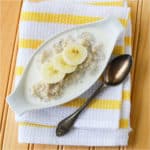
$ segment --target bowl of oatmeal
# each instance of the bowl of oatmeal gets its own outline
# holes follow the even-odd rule
[[[38,55],[37,60],[37,68],[39,71],[40,76],[41,76],[39,81],[34,83],[31,88],[31,95],[39,99],[46,102],[51,101],[51,99],[60,98],[63,94],[63,89],[69,86],[70,88],[70,85],[77,84],[77,82],[82,82],[84,76],[88,71],[91,75],[96,72],[99,66],[99,62],[104,60],[105,59],[105,55],[103,52],[103,47],[102,43],[97,43],[93,34],[89,32],[82,32],[81,34],[77,35],[69,35],[66,37],[59,40],[55,43],[52,45],[51,50],[44,50]]]
[[[70,101],[84,93],[87,90],[97,81],[104,70],[108,62],[119,34],[122,32],[123,28],[121,24],[115,18],[111,18],[94,23],[80,26],[69,30],[59,34],[48,40],[38,49],[32,57],[25,70],[21,80],[18,86],[12,94],[7,99],[8,103],[17,114],[22,114],[22,113],[30,110],[56,106]]]

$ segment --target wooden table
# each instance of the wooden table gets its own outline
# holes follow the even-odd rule
[[[0,128],[0,149],[7,150],[126,150],[146,150],[150,149],[150,0],[129,0],[129,5],[132,9],[132,14],[133,40],[133,50],[134,66],[132,72],[132,102],[131,119],[131,123],[133,130],[130,136],[129,145],[128,147],[111,147],[107,148],[97,147],[86,147],[58,146],[45,145],[27,144],[18,144],[17,135],[17,124],[14,118],[14,113],[9,109],[7,104],[5,100],[7,95],[11,92],[13,80],[14,70],[16,60],[16,56],[18,48],[18,25],[22,4],[22,0],[0,0],[0,47],[0,109]]]

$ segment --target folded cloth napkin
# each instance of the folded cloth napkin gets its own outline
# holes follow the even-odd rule
[[[127,145],[128,139],[128,135],[130,131],[130,122],[129,118],[130,114],[130,77],[128,76],[124,82],[117,86],[107,88],[96,96],[90,105],[86,110],[79,118],[76,122],[73,129],[66,135],[62,137],[56,137],[55,132],[56,126],[58,122],[76,110],[85,100],[88,96],[87,92],[77,99],[63,105],[55,107],[32,111],[20,116],[16,116],[16,119],[19,123],[19,143],[33,143],[50,144],[73,145],[103,146],[108,146]],[[19,29],[19,47],[16,70],[16,86],[28,61],[35,51],[44,40],[60,32],[82,24],[97,21],[109,16],[113,16],[119,19],[124,27],[124,31],[117,42],[113,54],[118,55],[124,53],[131,53],[131,33],[130,10],[127,5],[123,0],[75,0],[73,1],[65,0],[44,0],[26,0],[23,4]]]

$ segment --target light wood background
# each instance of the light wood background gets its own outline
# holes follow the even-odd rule
[[[13,81],[14,70],[18,45],[18,32],[17,34],[18,25],[22,4],[22,0],[0,0],[0,149],[7,150],[146,150],[150,149],[150,0],[128,0],[129,4],[132,9],[132,15],[133,37],[133,50],[134,66],[132,72],[132,102],[131,119],[131,123],[133,131],[130,135],[129,146],[125,147],[111,147],[107,148],[101,147],[84,147],[58,146],[45,145],[27,144],[18,144],[17,139],[17,124],[14,118],[14,113],[9,109],[7,104],[5,100],[6,96],[11,92]]]

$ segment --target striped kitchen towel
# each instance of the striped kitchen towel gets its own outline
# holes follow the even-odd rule
[[[79,118],[75,124],[73,130],[64,137],[56,137],[55,132],[56,126],[58,122],[76,110],[85,100],[85,98],[79,98],[63,105],[55,107],[32,111],[20,116],[16,116],[16,119],[19,123],[19,142],[24,143],[35,143],[50,144],[73,145],[103,146],[127,145],[128,139],[128,135],[131,129],[130,128],[130,77],[129,75],[122,84],[114,87],[110,87],[98,94],[83,114]],[[19,48],[16,69],[16,84],[18,83],[25,67],[30,58],[38,47],[48,38],[60,32],[82,24],[93,22],[97,21],[109,16],[113,16],[119,19],[124,27],[124,31],[117,42],[114,49],[113,54],[116,55],[127,53],[131,54],[131,31],[130,10],[128,7],[126,2],[122,0],[46,0],[26,0],[23,4],[19,29]]]

